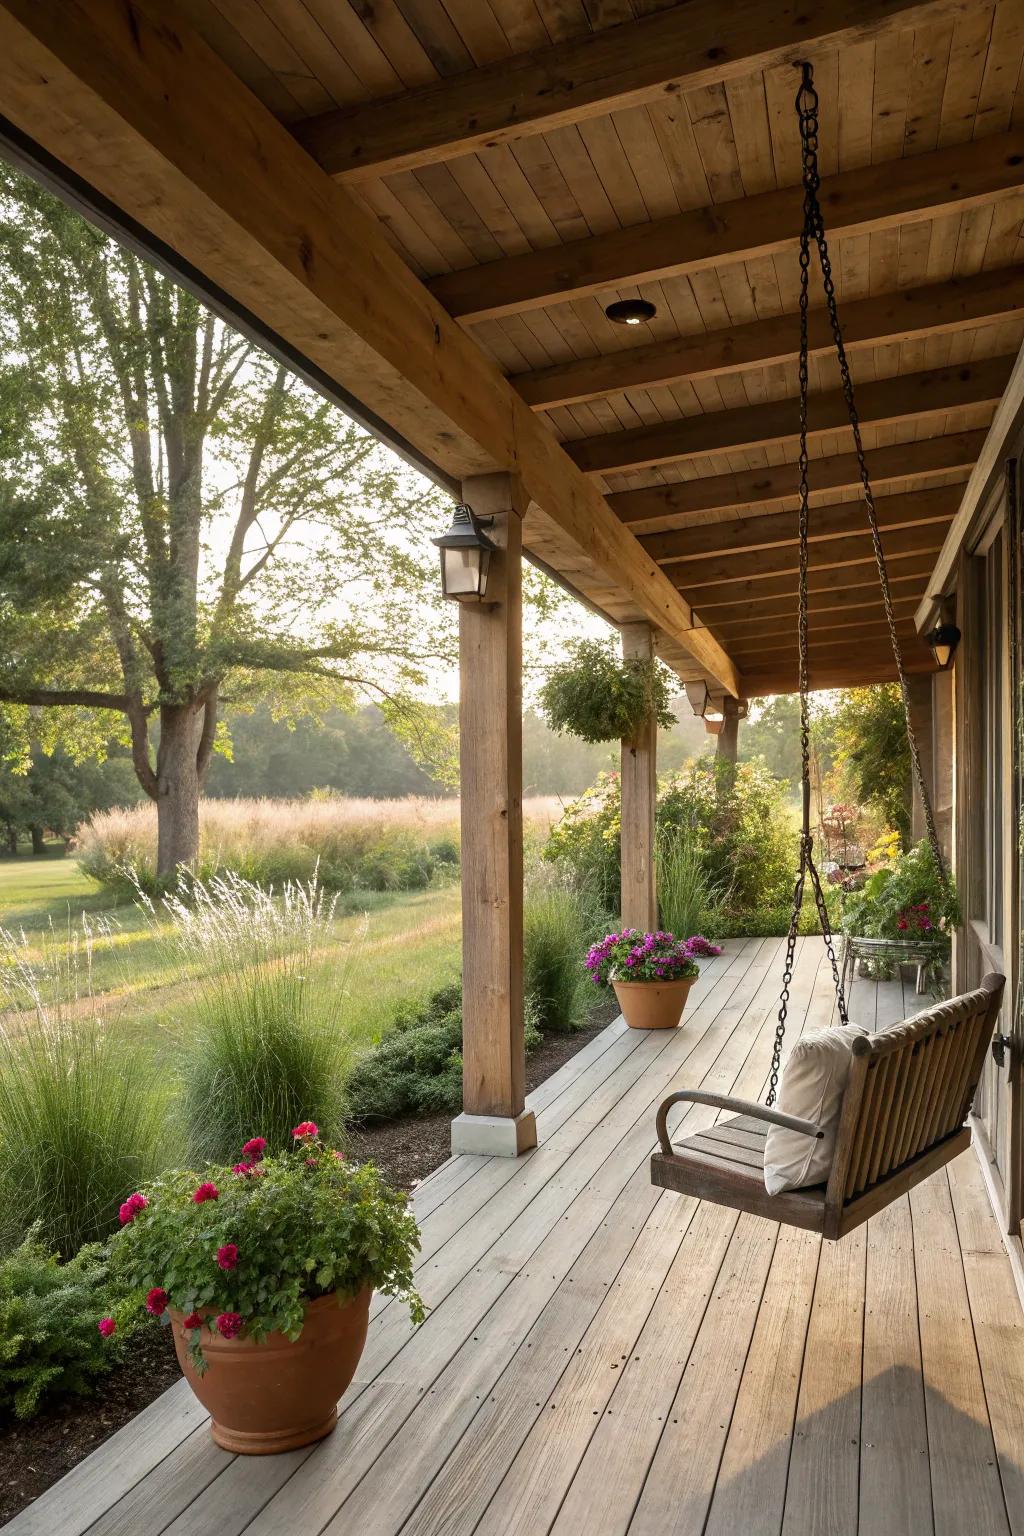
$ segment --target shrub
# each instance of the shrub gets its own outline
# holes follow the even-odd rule
[[[570,1032],[583,1028],[589,1015],[590,999],[586,975],[580,959],[590,943],[604,925],[606,915],[587,893],[571,880],[536,876],[531,881],[524,904],[524,989],[538,1027],[545,1032]]]
[[[660,727],[667,728],[676,722],[669,708],[670,674],[659,661],[636,657],[623,661],[617,657],[613,640],[583,640],[572,646],[566,660],[552,667],[540,692],[540,703],[551,730],[570,733],[590,743],[632,738],[653,716]]]
[[[64,1265],[40,1239],[37,1225],[14,1252],[0,1262],[0,1417],[13,1414],[21,1420],[33,1417],[45,1395],[89,1393],[95,1381],[115,1363],[121,1343],[101,1337],[96,1321],[116,1310],[111,1304],[106,1261],[99,1245],[86,1245]],[[110,1212],[116,1225],[116,1210]]]
[[[358,1123],[390,1121],[407,1115],[458,1114],[462,1104],[462,1006],[461,983],[452,983],[434,992],[425,1002],[400,1006],[382,1039],[358,1062],[348,1078],[346,1099],[349,1118]],[[526,1020],[526,1053],[537,1047],[541,1037],[529,1005]]]
[[[105,1013],[103,1000],[91,992],[92,941],[103,924],[83,922],[58,941],[52,933],[44,937],[41,958],[35,958],[26,939],[0,929],[0,999],[9,1013],[0,1030],[0,1245],[14,1247],[34,1224],[44,1245],[69,1257],[85,1242],[101,1239],[112,1230],[111,1216],[127,1193],[157,1168],[164,1106],[156,1091],[151,1058],[130,1038],[118,1015]]]
[[[306,1113],[314,1116],[332,1140],[342,1134],[344,1039],[341,995],[327,991],[316,975],[316,955],[334,911],[317,884],[287,885],[278,898],[233,874],[190,883],[187,901],[178,895],[167,899],[166,910],[173,922],[171,941],[180,962],[190,1004],[187,1025],[178,1042],[177,1068],[181,1083],[181,1106],[190,1157],[224,1162],[255,1125],[275,1149],[286,1146],[291,1128]]]
[[[790,898],[797,857],[797,834],[785,807],[785,782],[773,778],[760,758],[734,767],[703,757],[660,780],[657,813],[659,852],[671,861],[676,846],[700,850],[702,873],[723,917],[742,920],[745,914],[780,906]],[[606,774],[568,808],[549,836],[544,856],[562,864],[580,880],[591,883],[611,910],[619,910],[621,785],[617,774]],[[704,913],[698,926],[713,926]],[[683,870],[693,892],[692,871]]]
[[[834,706],[831,726],[839,774],[850,784],[854,799],[874,806],[889,826],[898,830],[904,846],[908,843],[911,825],[911,761],[901,692],[898,683],[845,690],[839,694]]]
[[[418,1229],[402,1195],[386,1186],[373,1164],[351,1165],[321,1140],[315,1123],[302,1120],[291,1132],[291,1147],[283,1155],[264,1158],[258,1143],[250,1140],[248,1156],[239,1141],[234,1165],[172,1171],[141,1191],[141,1200],[111,1243],[111,1276],[152,1315],[163,1316],[171,1308],[184,1315],[190,1352],[198,1370],[204,1367],[202,1340],[216,1329],[224,1338],[243,1336],[259,1341],[275,1330],[294,1340],[302,1333],[307,1303],[334,1292],[343,1303],[367,1286],[408,1303],[414,1321],[422,1320],[424,1307],[413,1289],[412,1262],[419,1244]]]

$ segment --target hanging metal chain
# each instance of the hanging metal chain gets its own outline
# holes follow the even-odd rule
[[[908,683],[892,600],[887,566],[881,540],[873,494],[865,456],[853,385],[840,324],[823,217],[818,199],[819,178],[817,168],[818,100],[813,84],[813,68],[807,61],[801,65],[802,81],[796,103],[799,117],[804,163],[804,217],[817,246],[828,315],[839,367],[843,395],[847,407],[889,634],[901,692],[912,768],[921,802],[929,841],[941,882],[949,890],[949,877],[945,859],[938,836],[913,724]]]

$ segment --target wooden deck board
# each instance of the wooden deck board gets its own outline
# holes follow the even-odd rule
[[[542,1135],[539,1149],[516,1162],[453,1157],[423,1183],[414,1198],[425,1239],[417,1277],[432,1311],[415,1331],[394,1304],[380,1304],[336,1433],[318,1447],[278,1458],[234,1458],[212,1446],[202,1413],[183,1385],[171,1390],[6,1528],[10,1536],[280,1536],[342,1536],[576,1536],[870,1536],[1024,1532],[1024,1318],[973,1151],[838,1245],[652,1188],[647,1172],[656,1103],[683,1084],[757,1098],[770,1066],[782,957],[780,941],[735,941],[704,971],[680,1032],[639,1037],[617,1022],[550,1078],[532,1098]],[[818,942],[801,939],[791,993],[790,1038],[835,1016],[829,969]],[[912,982],[857,979],[849,1002],[853,1021],[883,1027],[916,1005]],[[697,1105],[678,1115],[683,1134],[715,1135],[716,1111]]]

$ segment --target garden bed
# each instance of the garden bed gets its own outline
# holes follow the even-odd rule
[[[54,1401],[27,1424],[15,1423],[0,1426],[0,1526],[9,1520],[179,1379],[180,1374],[169,1329],[152,1328],[135,1335],[127,1361],[102,1380],[95,1395]],[[439,1115],[401,1121],[351,1133],[351,1152],[359,1160],[372,1159],[395,1186],[409,1191],[450,1156],[450,1116]],[[527,1088],[532,1091],[612,1021],[618,1012],[613,998],[604,998],[593,1008],[586,1028],[572,1033],[548,1035],[527,1060]]]

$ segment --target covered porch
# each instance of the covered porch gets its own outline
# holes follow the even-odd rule
[[[278,1536],[278,1532],[508,1536],[550,1532],[668,1536],[786,1536],[1007,1533],[1024,1530],[1024,1332],[1011,1268],[973,1149],[839,1244],[652,1188],[648,1168],[657,1102],[681,1084],[757,1097],[767,1076],[784,945],[777,939],[734,940],[703,970],[682,1030],[643,1036],[614,1023],[530,1097],[540,1145],[520,1159],[455,1156],[422,1184],[414,1200],[425,1238],[418,1279],[431,1313],[415,1332],[395,1303],[381,1307],[335,1434],[313,1450],[260,1459],[232,1457],[212,1444],[201,1408],[182,1382],[9,1525],[10,1536],[201,1536]],[[835,1001],[820,941],[801,940],[790,1011],[795,1031],[828,1024]],[[881,1025],[916,1009],[911,972],[905,982],[854,982],[853,1021]],[[715,1112],[693,1107],[686,1127],[712,1126]]]

